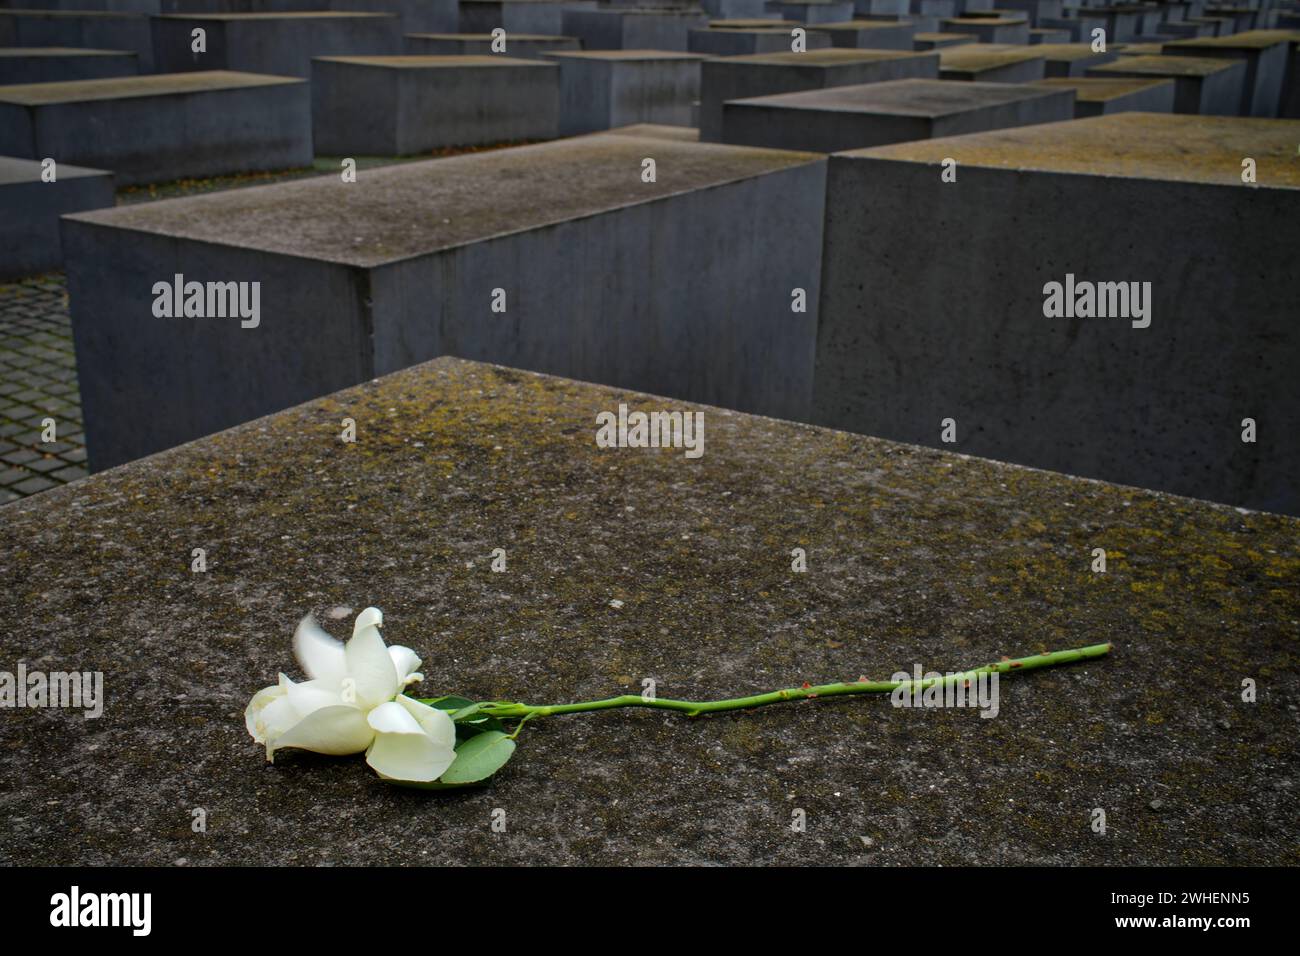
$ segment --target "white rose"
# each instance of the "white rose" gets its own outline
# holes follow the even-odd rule
[[[367,762],[384,778],[427,783],[438,779],[454,760],[455,728],[448,714],[400,694],[406,685],[421,680],[420,659],[409,647],[386,647],[379,632],[383,613],[372,607],[358,614],[352,638],[345,645],[324,632],[309,615],[300,622],[294,637],[294,653],[310,680],[297,684],[281,673],[277,685],[258,691],[245,710],[246,727],[254,739],[265,746],[269,761],[279,749],[296,748],[332,755],[347,755],[365,751]]]

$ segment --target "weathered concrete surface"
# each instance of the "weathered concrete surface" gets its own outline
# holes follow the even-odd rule
[[[352,184],[330,176],[139,205],[62,220],[90,465],[98,470],[443,354],[485,359],[784,417],[806,417],[810,405],[826,160],[816,155],[691,143],[692,131],[654,128],[367,170]],[[245,329],[238,318],[154,318],[152,285],[180,273],[189,281],[260,281],[260,325]],[[792,288],[806,289],[807,312],[792,312]],[[641,179],[646,156],[658,163],[655,182]],[[492,310],[500,288],[505,312]]]
[[[563,50],[575,51],[580,49],[580,43],[576,38],[535,34],[506,34],[504,51],[498,54],[492,50],[492,34],[428,33],[405,34],[403,38],[406,53],[420,55],[499,55],[528,59],[539,59],[544,52]]]
[[[311,82],[312,120],[315,151],[332,156],[377,155],[409,155],[446,146],[478,145],[555,138],[558,134],[559,108],[559,68],[550,63],[491,54],[454,56],[315,57]]]
[[[300,167],[312,163],[310,95],[307,83],[293,78],[221,71],[209,71],[0,87],[0,139],[13,154],[32,159],[54,157],[71,163],[114,171],[117,185],[164,182],[181,178]]]
[[[722,141],[726,143],[830,153],[845,150],[1038,123],[1070,120],[1074,115],[1072,90],[1047,90],[1036,86],[990,83],[955,83],[939,80],[914,79],[824,89],[729,101],[724,106]]]
[[[940,78],[948,80],[1017,83],[1027,83],[1045,76],[1045,62],[1041,46],[1019,47],[978,43],[940,49]]]
[[[1075,118],[1083,118],[1122,112],[1172,112],[1176,90],[1175,82],[1168,79],[1102,78],[1098,77],[1057,77],[1036,81],[1035,85],[1058,89],[1071,89],[1075,91]]]
[[[690,124],[692,103],[699,98],[702,55],[662,50],[586,50],[548,52],[542,56],[559,67],[560,100],[559,129],[563,137],[637,123],[653,123],[684,126]]]
[[[60,215],[113,206],[115,194],[112,173],[103,170],[83,168],[67,163],[57,163],[55,182],[42,182],[42,164],[37,160],[0,156],[0,251],[0,278],[6,279],[33,275],[62,268],[62,260],[58,220]]]
[[[1122,112],[1109,116],[839,153],[830,159],[814,417],[819,423],[910,441],[938,444],[944,418],[956,420],[956,450],[1277,512],[1300,513],[1300,340],[1293,332],[1300,282],[1289,237],[1300,214],[1300,122]],[[1065,283],[1068,274],[1083,282],[1150,282],[1146,328],[1133,328],[1134,310],[1107,318],[1048,317],[1045,313],[1046,283]],[[958,183],[942,183],[940,162],[950,156],[958,162]],[[1242,184],[1242,157],[1256,159],[1258,184]],[[1241,441],[1245,417],[1259,424],[1256,443]],[[949,254],[934,255],[937,236]]]
[[[691,31],[708,29],[708,17],[698,9],[608,9],[566,9],[563,14],[560,33],[580,39],[584,50],[658,50],[684,52],[688,51],[688,39]]]
[[[130,51],[83,49],[67,47],[2,47],[0,51],[0,86],[17,84],[71,81],[133,75],[138,74],[138,55]]]
[[[402,50],[400,19],[390,13],[314,12],[228,14],[191,14],[156,17],[152,19],[155,55],[160,72],[218,69],[310,78],[312,57],[332,55],[374,55],[397,54]],[[202,27],[208,33],[205,53],[192,53],[191,30]]]
[[[886,49],[910,51],[914,49],[913,41],[916,30],[914,23],[856,19],[841,23],[809,24],[807,28],[809,40],[816,35],[823,34],[829,37],[833,46],[860,49]]]
[[[1122,56],[1114,62],[1086,69],[1086,76],[1111,77],[1164,78],[1174,79],[1176,86],[1174,113],[1231,116],[1237,114],[1242,98],[1247,64],[1239,59],[1161,56]]]
[[[107,702],[101,719],[58,710],[7,710],[0,746],[0,859],[9,864],[670,864],[1298,864],[1296,723],[1300,684],[1295,632],[1300,613],[1300,531],[1296,521],[787,423],[706,409],[706,455],[596,449],[593,416],[624,401],[650,412],[664,400],[443,359],[8,507],[0,527],[4,667],[103,671]],[[247,700],[281,670],[301,679],[288,650],[295,621],[309,610],[340,636],[351,626],[328,612],[381,606],[388,641],[412,646],[425,661],[419,692],[546,703],[636,692],[651,677],[660,696],[707,698],[924,667],[950,671],[1010,655],[1113,641],[1109,659],[1002,680],[996,719],[968,710],[894,709],[885,698],[823,700],[694,720],[637,710],[539,719],[524,728],[515,758],[487,789],[439,794],[388,787],[360,759],[284,753],[270,766],[242,724]],[[807,548],[810,572],[790,573],[790,548]],[[1107,574],[1088,571],[1093,547],[1110,550]],[[337,441],[343,416],[359,422],[357,444]],[[209,572],[190,573],[190,550],[207,547]],[[508,572],[488,571],[493,548],[507,549]],[[191,832],[191,808],[207,809],[207,834]],[[1258,681],[1258,703],[1240,701],[1242,678]],[[1095,806],[1108,814],[1104,838],[1088,827]],[[492,809],[506,811],[507,833],[489,832]],[[807,811],[807,833],[791,833],[792,809]]]
[[[1244,61],[1246,70],[1239,113],[1245,116],[1278,117],[1286,80],[1292,45],[1286,31],[1249,31],[1231,36],[1188,39],[1165,44],[1163,50],[1166,55],[1201,57],[1220,57]]]
[[[140,72],[152,72],[154,68],[149,17],[136,13],[100,11],[0,10],[0,46],[48,47],[55,46],[131,51],[137,53]]]
[[[1071,32],[1067,30],[1054,28],[1030,28],[1028,41],[1030,45],[1069,43],[1071,39]]]
[[[735,56],[762,53],[790,52],[793,41],[791,29],[787,27],[740,29],[692,29],[689,33],[687,45],[688,52],[712,56]],[[805,37],[806,49],[826,49],[833,45],[829,34],[808,31]]]
[[[837,49],[827,49],[800,53],[767,54],[706,60],[702,65],[700,95],[700,136],[702,141],[719,141],[722,133],[722,108],[727,100],[790,92],[909,78],[934,78],[938,75],[939,57],[936,53]]]

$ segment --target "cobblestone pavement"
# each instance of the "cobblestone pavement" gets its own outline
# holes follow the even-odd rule
[[[86,476],[86,455],[65,278],[62,272],[0,283],[0,505]],[[233,188],[240,188],[316,175],[339,174],[341,159],[318,156],[312,167],[274,172],[182,180],[164,184],[119,189],[116,200],[118,206]],[[441,149],[413,157],[356,157],[358,171],[393,164],[488,150],[519,144],[495,144],[488,146]],[[43,442],[45,419],[54,418],[56,441]]]
[[[70,321],[63,275],[56,273],[0,285],[0,504],[86,476],[86,461]],[[49,421],[53,420],[53,442],[44,441]]]

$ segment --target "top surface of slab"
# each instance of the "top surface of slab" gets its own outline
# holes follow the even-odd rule
[[[709,63],[716,64],[763,65],[782,66],[830,67],[847,64],[935,56],[931,51],[909,51],[827,48],[799,53],[793,52],[763,53],[713,58]]]
[[[754,106],[852,113],[863,113],[908,116],[940,117],[989,106],[1041,97],[1046,91],[1028,85],[997,83],[964,83],[927,79],[906,79],[896,81],[832,87],[802,92],[770,95],[731,101]]]
[[[1102,55],[1094,51],[1089,43],[1050,43],[1034,45],[1030,49],[1050,61],[1072,61],[1083,60]],[[1007,48],[1002,45],[998,45],[999,49]],[[1020,47],[1018,49],[1023,50],[1028,48]]]
[[[200,71],[193,72],[131,76],[98,79],[22,84],[0,87],[0,102],[31,106],[99,100],[202,92],[301,83],[307,81],[297,78],[228,71]]]
[[[412,38],[456,41],[489,42],[495,38],[489,33],[408,33],[403,35]],[[507,37],[507,50],[509,42],[518,41],[570,41],[576,38],[559,35],[530,34],[526,33],[510,33]]]
[[[548,64],[535,60],[512,58],[504,54],[481,55],[477,54],[463,55],[365,55],[312,57],[316,61],[336,62],[362,66],[401,69],[434,69],[507,66],[548,66]]]
[[[112,50],[88,48],[56,47],[0,47],[0,58],[57,57],[80,56],[136,56],[133,51]]]
[[[851,20],[842,22],[799,24],[788,20],[791,29],[797,27],[819,31],[858,31],[876,29],[894,29],[910,25],[910,21],[874,20]]]
[[[528,146],[372,169],[354,183],[342,184],[335,175],[79,214],[76,218],[107,225],[367,267],[593,214],[822,160],[819,155],[766,149],[680,142],[663,137],[599,134]],[[647,155],[656,157],[659,171],[656,183],[641,182],[641,159]]]
[[[147,19],[147,15],[141,13],[94,10],[85,11],[21,9],[0,9],[0,16],[25,17],[76,18],[124,19],[143,20]]]
[[[942,48],[938,52],[941,68],[947,70],[983,70],[1016,63],[1038,59],[1045,59],[1044,55],[1038,52],[1039,46],[1014,46],[998,44],[963,44]]]
[[[229,13],[196,13],[170,14],[154,17],[161,20],[212,20],[237,22],[244,21],[341,19],[378,18],[393,19],[397,14],[381,12],[300,11],[295,12]]]
[[[733,28],[742,29],[767,26],[776,27],[788,25],[789,29],[801,25],[783,19],[751,18],[737,18],[733,19],[718,19],[709,21],[708,27],[720,29]]]
[[[1300,521],[737,413],[705,408],[706,454],[691,463],[677,450],[597,449],[593,422],[598,411],[691,409],[680,403],[444,358],[11,504],[0,510],[0,660],[37,671],[102,671],[106,705],[98,720],[71,709],[7,708],[1,762],[0,860],[7,864],[426,864],[966,864],[1297,864],[1295,788],[1279,786],[1295,754],[1296,620],[1300,619]],[[284,752],[270,766],[243,726],[244,705],[280,671],[304,679],[290,652],[294,625],[308,612],[341,637],[366,605],[382,608],[386,641],[411,647],[425,662],[413,695],[555,703],[635,692],[653,675],[661,697],[708,699],[921,668],[948,672],[1019,655],[1113,641],[1109,658],[1002,679],[997,715],[891,707],[887,697],[832,698],[696,719],[638,710],[540,718],[524,727],[516,755],[486,790],[441,795],[389,787],[361,759]],[[1267,675],[1267,690],[1253,706],[1238,701],[1240,675]],[[787,542],[807,545],[812,574],[791,574]],[[191,834],[188,810],[198,800],[213,811],[207,833]],[[1119,822],[1101,840],[1086,824],[1095,805]],[[797,805],[817,829],[792,838],[788,823]],[[489,807],[510,820],[508,835],[486,836]],[[1113,553],[1106,576],[1087,570],[1095,546]],[[209,571],[190,573],[190,548],[208,544]],[[487,556],[498,545],[509,550],[508,572],[490,573]],[[356,444],[337,440],[344,415],[359,423]]]
[[[1188,38],[1166,42],[1163,48],[1186,49],[1198,49],[1261,50],[1280,43],[1293,42],[1300,38],[1300,34],[1293,31],[1269,30],[1265,31],[1250,31],[1224,36]]]
[[[0,186],[17,183],[41,182],[42,161],[5,156],[0,156]],[[91,176],[111,176],[112,172],[86,167],[76,166],[60,162],[57,168],[58,180]]]
[[[1033,81],[1033,85],[1061,89],[1075,89],[1077,101],[1092,102],[1105,102],[1156,87],[1172,85],[1174,80],[1156,78],[1148,79],[1121,77],[1112,78],[1092,77],[1053,77]]]
[[[685,52],[647,49],[611,49],[609,50],[565,50],[545,51],[542,55],[546,57],[611,61],[704,60],[706,55]]]
[[[1112,115],[850,151],[838,156],[936,163],[949,156],[957,157],[963,168],[969,166],[1229,185],[1241,188],[1241,157],[1250,155],[1258,162],[1260,188],[1300,188],[1300,163],[1296,163],[1296,144],[1300,142],[1300,121],[1285,120],[1129,112]]]
[[[1180,56],[1144,56],[1125,56],[1115,61],[1089,68],[1096,71],[1149,73],[1156,75],[1193,77],[1210,75],[1227,70],[1242,70],[1241,61],[1228,58]]]

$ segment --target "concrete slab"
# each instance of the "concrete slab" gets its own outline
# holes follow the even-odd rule
[[[153,49],[149,18],[137,13],[100,11],[0,10],[0,47],[69,47],[129,51],[137,54],[140,72],[154,72]]]
[[[1083,118],[1121,112],[1172,112],[1176,90],[1175,81],[1167,79],[1149,79],[1082,77],[1050,78],[1036,81],[1036,85],[1057,89],[1073,89],[1076,93],[1074,117]]]
[[[955,33],[974,36],[982,43],[1013,44],[1027,45],[1029,38],[1029,19],[1022,15],[1013,16],[983,17],[972,16],[949,18],[944,18],[939,21],[939,32]]]
[[[1292,234],[1300,208],[1299,122],[1121,112],[1109,116],[854,151],[831,156],[814,409],[815,422],[927,444],[939,444],[943,419],[957,422],[953,450],[1272,511],[1300,513],[1300,376],[1300,339],[1293,334],[1300,275],[1293,267],[1294,250],[1277,237]],[[1046,313],[1048,283],[1070,284],[1148,282],[1145,328],[1132,305],[1109,318],[1055,318]],[[1269,435],[1250,445],[1241,441],[1243,418],[1269,423]],[[1244,156],[1257,160],[1257,185],[1240,181]],[[957,160],[957,183],[941,182],[942,159]],[[1169,236],[1179,236],[1177,255],[1170,255]],[[935,255],[936,236],[951,255]]]
[[[1048,44],[1044,43],[1033,46],[1033,52],[1037,55],[1042,55],[1044,59],[1044,76],[1049,77],[1082,77],[1088,67],[1111,62],[1118,58],[1118,53],[1110,49],[1105,53],[1095,53],[1090,43]]]
[[[679,407],[657,398],[444,358],[8,507],[0,527],[0,559],[11,585],[0,590],[0,656],[50,670],[103,672],[107,703],[102,719],[28,708],[9,710],[0,767],[6,787],[7,860],[20,865],[204,863],[211,865],[384,865],[413,853],[426,865],[805,865],[810,842],[788,834],[792,805],[807,809],[819,861],[834,865],[986,865],[991,845],[1002,865],[1286,865],[1294,862],[1295,796],[1278,775],[1295,746],[1286,704],[1299,694],[1293,621],[1300,619],[1300,526],[1288,519],[705,407],[705,456],[596,448],[593,418],[624,403],[644,413]],[[664,696],[705,699],[922,667],[947,672],[1003,657],[1113,640],[1110,658],[1001,681],[998,717],[891,707],[887,700],[826,700],[693,720],[653,714],[553,716],[526,726],[516,756],[486,791],[448,797],[383,786],[360,760],[278,753],[274,768],[248,739],[239,717],[263,676],[285,668],[294,621],[309,611],[339,636],[351,626],[329,610],[381,606],[386,640],[412,646],[426,662],[418,694],[555,703],[635,692],[650,675]],[[1243,705],[1233,693],[1187,693],[1228,684],[1225,675],[1263,675],[1259,704]],[[195,836],[177,813],[195,802],[196,772],[212,826]],[[820,572],[791,575],[786,541],[803,545]],[[512,824],[506,839],[484,837],[487,811],[500,807]],[[1080,824],[1098,804],[1114,822],[1104,840]],[[1086,570],[1093,547],[1113,553],[1106,576]],[[358,421],[358,443],[337,441],[342,416]],[[208,548],[209,572],[190,573],[190,550]],[[494,547],[508,549],[508,573],[486,570]],[[919,783],[918,769],[961,786]]]
[[[594,50],[590,51],[546,53],[543,58],[559,65],[560,89],[560,135],[568,136],[636,123],[660,123],[670,125],[690,125],[691,104],[699,98],[701,55],[658,50]]]
[[[508,33],[530,33],[552,35],[570,35],[563,28],[563,16],[566,10],[596,10],[596,0],[459,0],[459,30],[465,33],[488,33],[497,28],[505,29]]]
[[[759,53],[790,52],[793,42],[792,31],[790,27],[743,29],[694,29],[689,32],[688,52],[711,56],[735,56]],[[832,46],[831,37],[826,33],[807,32],[804,38],[806,49],[825,49]]]
[[[919,32],[914,35],[913,48],[918,51],[926,51],[979,42],[974,35],[931,32]]]
[[[1071,38],[1071,31],[1062,29],[1048,28],[1032,28],[1029,32],[1029,45],[1069,43]]]
[[[1292,45],[1284,31],[1248,31],[1225,37],[1187,39],[1164,44],[1163,53],[1170,56],[1219,57],[1244,61],[1246,65],[1241,104],[1238,112],[1242,115],[1265,117],[1278,116],[1288,69]]]
[[[782,18],[769,18],[735,18],[711,19],[707,26],[712,29],[743,29],[776,28],[790,29],[795,26]]]
[[[803,24],[843,22],[852,19],[855,13],[854,0],[768,0],[767,10],[775,14],[779,14],[783,19]]]
[[[1041,46],[1017,48],[1001,45],[989,50],[990,44],[972,44],[940,49],[940,78],[949,80],[1016,83],[1027,83],[1044,77],[1046,66]]]
[[[444,353],[485,359],[785,417],[807,416],[810,399],[824,196],[825,158],[805,154],[699,144],[679,136],[640,133],[593,136],[366,170],[351,184],[329,176],[132,206],[62,220],[90,466],[96,471]],[[179,274],[187,281],[261,282],[259,325],[245,328],[240,318],[156,318],[153,287]],[[793,288],[807,290],[807,313],[791,313]],[[643,182],[643,159],[656,160],[656,181]],[[492,310],[500,288],[506,312]]]
[[[940,80],[913,79],[825,89],[728,101],[723,112],[723,143],[829,153],[900,142],[1070,119],[1074,116],[1072,91],[993,83],[953,83]]]
[[[308,85],[298,79],[231,72],[211,71],[0,87],[0,139],[17,156],[35,159],[52,157],[60,161],[114,171],[117,185],[157,183],[183,178],[308,166],[312,160],[310,101]]]
[[[109,207],[114,206],[115,194],[112,174],[106,171],[75,166],[69,163],[56,163],[54,182],[42,182],[42,163],[37,160],[0,156],[0,246],[5,252],[0,258],[0,279],[10,279],[33,275],[62,268],[63,262],[59,234],[59,215]]]
[[[567,10],[563,13],[561,33],[579,38],[585,51],[600,50],[660,50],[686,52],[691,31],[708,29],[708,17],[698,10],[648,9],[619,9]]]
[[[400,20],[393,14],[318,11],[314,12],[167,15],[153,18],[153,43],[159,71],[178,72],[189,70],[227,70],[310,78],[313,56],[399,54],[402,48]],[[192,53],[191,32],[200,27],[207,32],[206,53]]]
[[[0,85],[31,83],[57,82],[134,75],[138,73],[138,55],[130,51],[101,50],[63,47],[0,47]]]
[[[998,0],[996,7],[998,12],[1015,12],[1025,15],[1029,20],[1032,34],[1034,29],[1041,29],[1039,22],[1042,17],[1058,18],[1063,15],[1063,0]],[[1044,42],[1058,42],[1053,40]]]
[[[1177,88],[1174,109],[1174,113],[1236,116],[1241,103],[1246,75],[1246,63],[1242,60],[1218,58],[1196,58],[1184,56],[1123,56],[1112,63],[1088,69],[1084,75],[1103,77],[1169,78],[1175,80]]]
[[[700,135],[703,142],[719,141],[722,131],[722,106],[728,100],[830,87],[909,78],[936,78],[940,59],[935,53],[830,49],[797,54],[791,53],[713,59],[702,63],[700,98]]]
[[[581,49],[577,38],[534,34],[507,34],[504,39],[505,49],[499,54],[492,49],[493,39],[490,34],[433,33],[405,34],[403,40],[406,54],[419,55],[499,55],[527,59],[539,59],[544,52],[567,50],[574,51]]]
[[[910,22],[881,21],[856,19],[841,23],[808,24],[809,40],[815,35],[829,36],[832,46],[859,49],[886,49],[910,51],[914,50],[913,39],[917,28]]]
[[[330,156],[409,155],[451,146],[481,145],[556,138],[559,124],[559,68],[553,63],[490,54],[457,56],[315,57],[311,85],[315,152]]]
[[[712,18],[727,19],[760,18],[766,13],[766,0],[700,0],[699,6]]]

